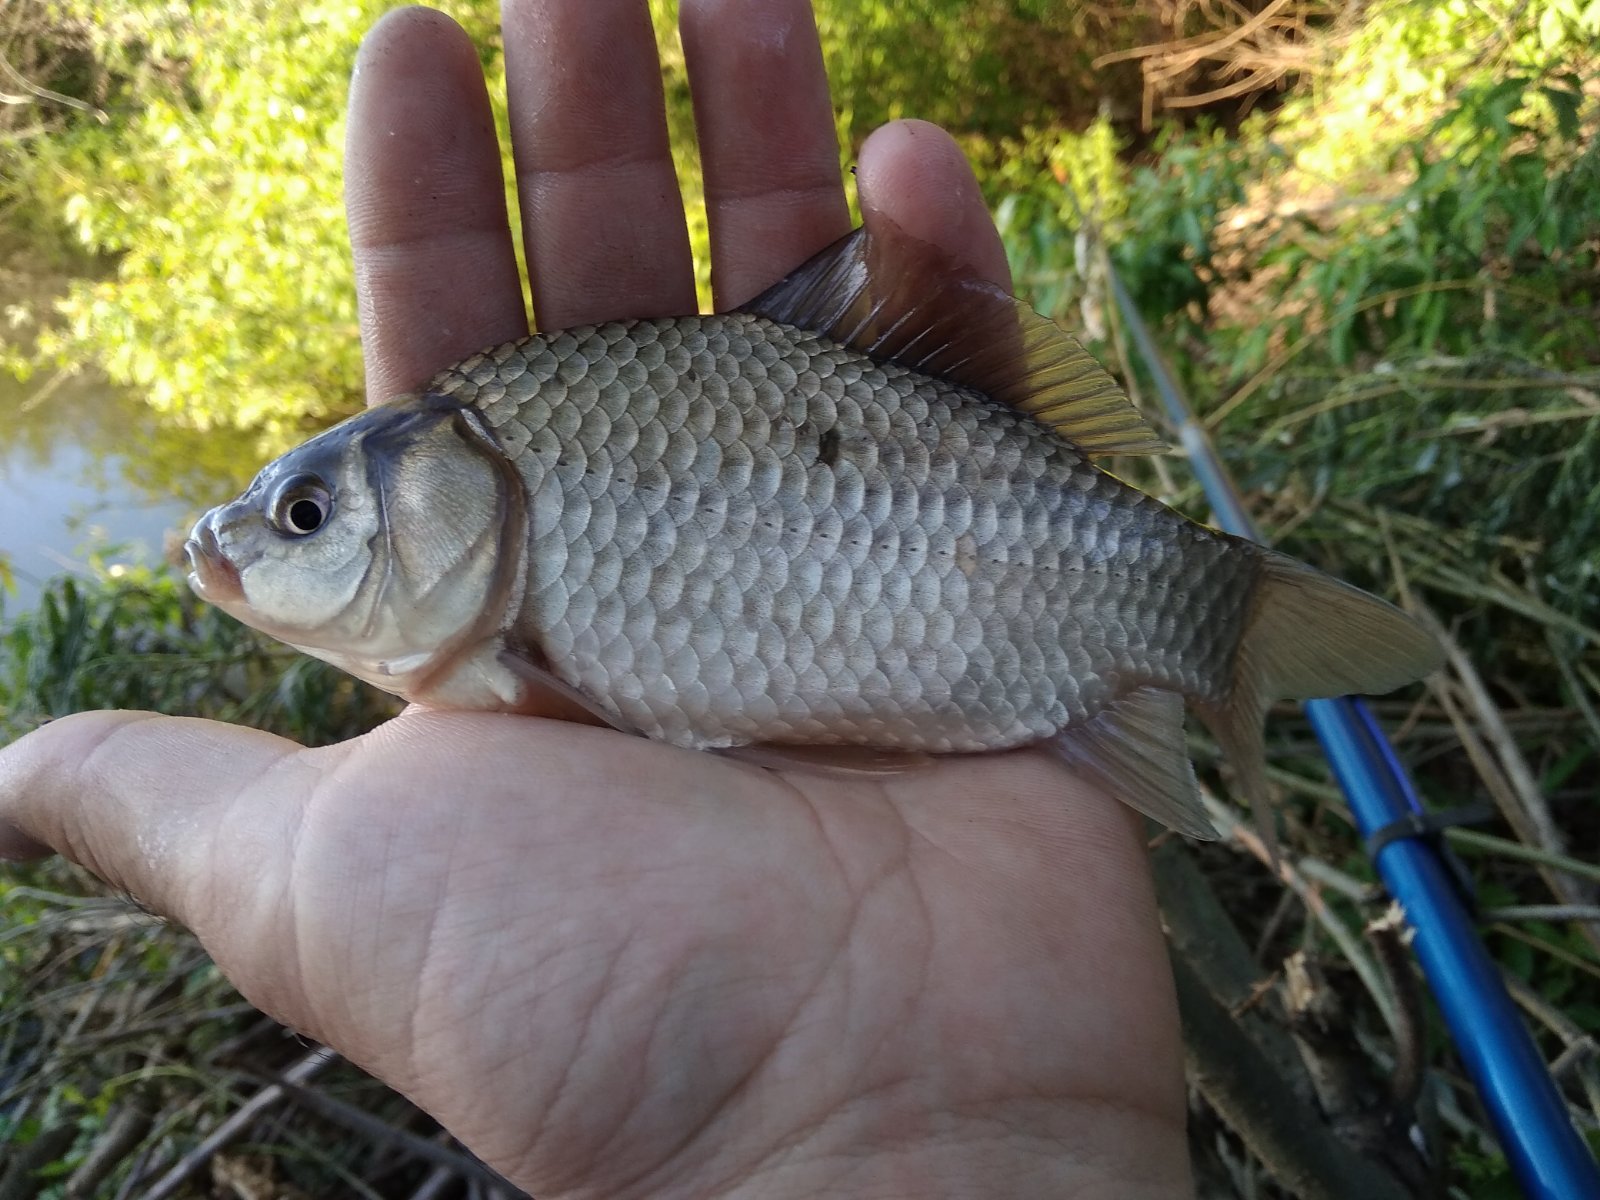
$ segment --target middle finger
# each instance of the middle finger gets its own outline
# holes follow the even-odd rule
[[[660,66],[647,6],[642,0],[504,0],[509,117],[536,321],[545,330],[604,320],[694,313],[696,302],[687,230],[666,127]]]

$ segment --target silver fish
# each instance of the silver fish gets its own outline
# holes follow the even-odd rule
[[[559,697],[575,713],[686,748],[742,752],[767,762],[826,758],[863,768],[1034,745],[1049,749],[1124,801],[1190,836],[1213,837],[1181,735],[1186,700],[1216,735],[1250,800],[1264,800],[1262,722],[1274,700],[1392,690],[1437,666],[1436,644],[1400,610],[1285,556],[1197,524],[1092,465],[1092,455],[1155,452],[1163,442],[1080,345],[996,287],[891,227],[852,233],[741,310],[718,315],[618,322],[539,334],[482,353],[312,439],[264,468],[244,494],[201,518],[188,543],[194,588],[241,620],[401,697],[447,707],[523,711]]]

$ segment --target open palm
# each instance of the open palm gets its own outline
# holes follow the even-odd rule
[[[1121,808],[1039,756],[1016,753],[883,778],[778,773],[595,729],[531,717],[412,711],[344,745],[313,751],[251,729],[144,714],[90,714],[51,725],[0,754],[0,850],[19,855],[54,847],[191,927],[247,997],[406,1092],[512,1180],[541,1196],[1174,1195],[1187,1187],[1178,1027],[1138,824]],[[347,187],[372,397],[379,400],[526,326],[484,85],[473,47],[448,19],[416,8],[388,16],[366,40],[352,92]],[[506,4],[506,47],[519,192],[539,325],[692,312],[694,296],[684,218],[666,141],[655,49],[643,0],[530,0]],[[719,307],[742,301],[848,228],[825,80],[809,13],[797,0],[683,2],[683,25],[705,170]],[[1006,282],[1004,257],[969,172],[951,140],[931,126],[902,123],[877,132],[860,154],[862,204]]]

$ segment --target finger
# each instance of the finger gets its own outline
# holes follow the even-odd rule
[[[545,329],[619,318],[682,315],[696,310],[692,265],[682,203],[668,140],[660,68],[645,0],[506,0],[503,7],[509,111],[524,232],[537,324]]]
[[[863,213],[869,224],[877,214],[889,218],[911,236],[941,247],[1009,291],[1011,278],[1005,252],[972,170],[958,144],[941,128],[923,121],[905,120],[882,126],[865,141],[859,157],[858,177]]]
[[[849,230],[849,214],[842,183],[831,100],[815,23],[807,0],[684,0],[680,20],[700,148],[713,264],[712,281],[719,312],[744,302]]]
[[[479,60],[465,33],[448,16],[413,7],[391,13],[378,22],[363,41],[351,85],[346,146],[346,205],[355,265],[369,401],[376,402],[418,386],[439,369],[485,347],[525,335],[527,322],[507,216],[499,147]]]
[[[23,833],[21,829],[8,822],[4,817],[0,817],[0,862],[10,861],[19,862],[45,857],[53,853],[51,847]]]
[[[0,844],[6,851],[50,848],[159,911],[199,931],[209,906],[195,883],[205,877],[217,830],[228,820],[233,837],[250,843],[252,825],[266,846],[291,844],[283,825],[293,804],[240,813],[234,803],[244,782],[258,780],[281,768],[302,748],[274,735],[213,722],[136,712],[93,712],[50,723],[0,752]],[[294,780],[284,779],[282,792],[292,794]],[[256,854],[258,864],[271,856]]]
[[[402,961],[392,975],[381,975],[353,954],[362,919],[383,899],[382,874],[361,857],[385,852],[382,836],[316,844],[313,798],[338,794],[331,783],[357,743],[311,751],[273,735],[211,721],[127,712],[94,712],[54,722],[0,752],[0,823],[60,853],[192,931],[243,995],[268,1014],[351,1055],[368,1049],[361,1024],[341,1019],[364,969],[392,996],[398,980],[415,979],[417,946],[403,937],[384,949]]]

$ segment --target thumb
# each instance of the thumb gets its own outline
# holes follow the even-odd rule
[[[198,931],[206,923],[202,865],[244,792],[270,772],[281,770],[303,751],[297,744],[276,736],[216,722],[138,712],[90,712],[55,721],[0,750],[0,858],[20,860],[57,852],[154,909]],[[256,810],[251,819],[274,827],[254,830],[255,837],[288,838],[299,806],[291,804]],[[232,821],[230,838],[244,832]]]

